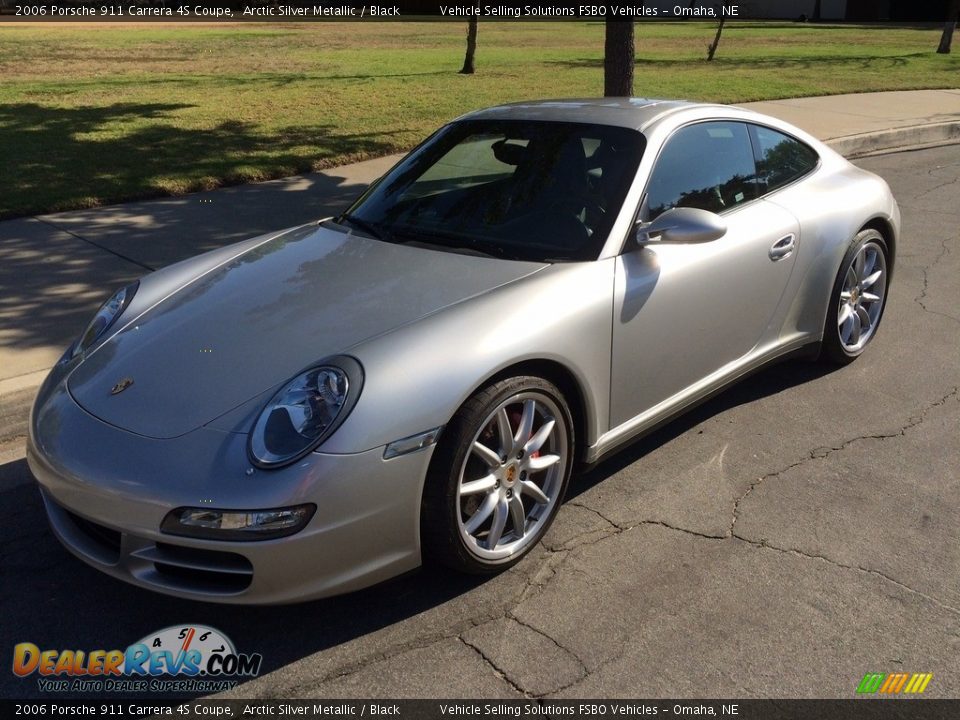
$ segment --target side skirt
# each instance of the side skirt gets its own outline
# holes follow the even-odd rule
[[[706,384],[704,389],[679,400],[665,401],[666,408],[656,413],[644,413],[609,431],[599,438],[596,444],[588,448],[580,465],[580,471],[589,470],[614,453],[652,433],[723,392],[733,385],[761,371],[779,363],[795,359],[816,360],[820,353],[821,342],[817,340],[781,347],[775,352],[744,363],[718,380]]]

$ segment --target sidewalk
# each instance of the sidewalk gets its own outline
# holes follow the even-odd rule
[[[338,211],[401,157],[391,156],[312,174],[172,198],[39,216],[0,222],[0,438],[12,431],[23,415],[21,409],[50,368],[104,298],[117,287],[153,269],[244,238],[309,221]],[[744,106],[786,120],[814,134],[849,156],[916,145],[960,142],[960,89],[847,95],[749,103]]]
[[[827,142],[836,150],[849,157],[911,146],[960,141],[960,89],[945,90],[899,91],[791,99],[748,103],[744,106],[789,122]]]

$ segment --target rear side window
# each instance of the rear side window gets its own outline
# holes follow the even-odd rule
[[[676,207],[691,207],[718,213],[749,201],[757,197],[755,160],[746,125],[738,122],[704,122],[681,128],[667,142],[656,163],[647,190],[647,219],[651,220],[667,210]]]
[[[760,194],[770,192],[790,183],[815,169],[819,161],[818,154],[808,146],[795,138],[766,127],[751,125],[750,130],[754,145],[756,156],[757,177]]]

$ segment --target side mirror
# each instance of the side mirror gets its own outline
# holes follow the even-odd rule
[[[636,239],[638,244],[657,243],[687,244],[711,242],[724,236],[728,230],[724,219],[712,212],[700,209],[679,207],[668,210],[649,223],[637,227]]]

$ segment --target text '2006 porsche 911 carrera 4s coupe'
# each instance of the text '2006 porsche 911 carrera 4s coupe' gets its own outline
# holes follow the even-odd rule
[[[885,305],[900,227],[900,212],[886,184],[795,127],[743,109],[672,101],[609,99],[524,102],[474,112],[444,126],[403,159],[340,216],[231,245],[160,270],[116,291],[44,381],[32,413],[27,454],[55,534],[79,558],[114,577],[180,597],[234,603],[284,603],[351,591],[416,568],[426,558],[469,573],[495,572],[518,562],[543,536],[558,512],[574,468],[591,464],[769,362],[801,354],[840,364],[857,359],[876,334]]]

